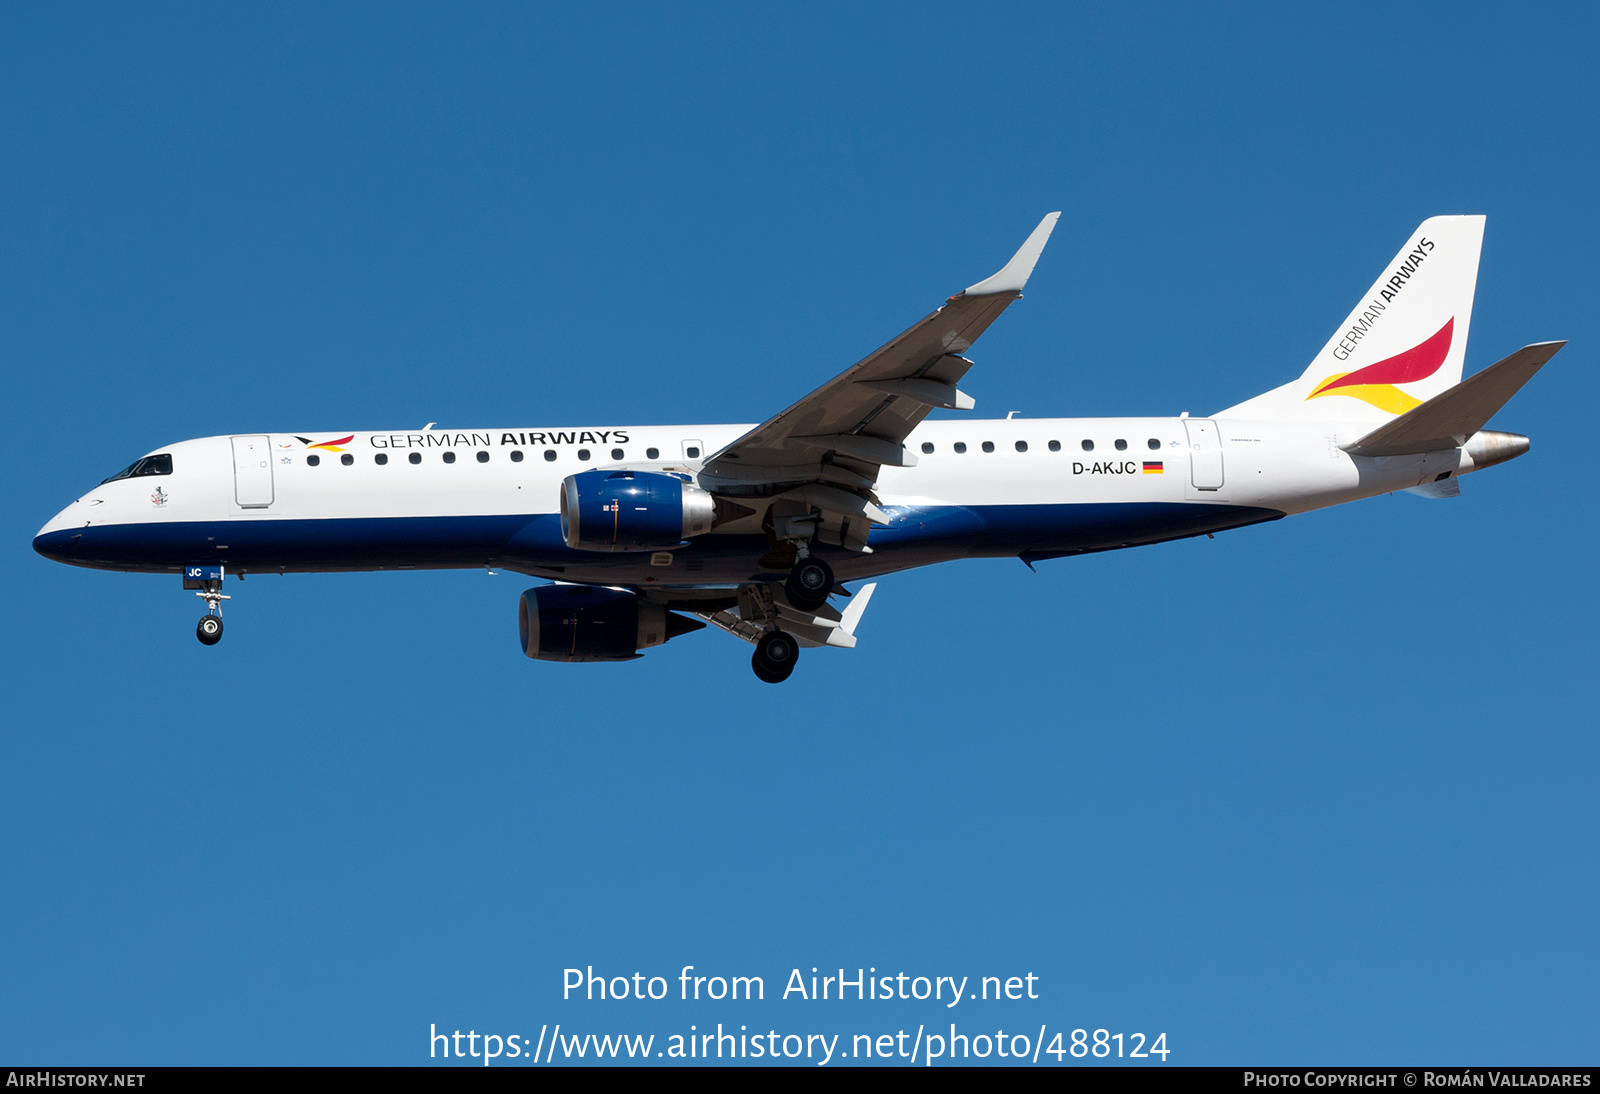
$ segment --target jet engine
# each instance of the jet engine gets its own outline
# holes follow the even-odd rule
[[[560,510],[562,533],[569,548],[613,552],[640,551],[674,547],[689,537],[710,531],[715,518],[715,500],[712,495],[677,475],[657,472],[592,470],[565,478],[561,491]]]
[[[705,628],[706,623],[671,612],[626,590],[580,585],[548,585],[526,590],[519,600],[519,626],[522,649],[528,658],[564,662],[615,661],[635,659],[640,650],[659,645],[676,636]]]

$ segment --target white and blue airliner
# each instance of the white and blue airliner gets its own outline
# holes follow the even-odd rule
[[[1535,343],[1461,381],[1485,218],[1447,215],[1424,221],[1298,380],[1206,417],[925,420],[932,409],[971,410],[975,400],[957,387],[973,364],[964,354],[1022,291],[1059,216],[1049,214],[999,273],[973,285],[828,383],[759,425],[507,427],[217,436],[165,445],[95,486],[49,521],[33,541],[39,554],[67,564],[119,571],[178,574],[208,605],[196,631],[206,645],[221,639],[224,575],[490,567],[544,579],[519,598],[520,646],[529,658],[564,662],[622,660],[710,623],[754,645],[752,668],[766,682],[788,679],[803,647],[850,647],[875,584],[855,584],[908,568],[972,557],[1019,556],[1025,563],[1216,533],[1404,488],[1436,499],[1458,495],[1458,477],[1527,452],[1527,437],[1484,429],[1492,415],[1565,343]]]

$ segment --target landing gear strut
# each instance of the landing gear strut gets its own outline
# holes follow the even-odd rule
[[[773,629],[766,632],[757,642],[752,658],[752,668],[758,678],[767,683],[781,683],[791,675],[797,662],[799,647],[794,637],[780,630]]]
[[[210,646],[219,643],[223,632],[223,622],[221,617],[220,602],[231,598],[221,592],[224,574],[222,565],[202,565],[186,566],[184,573],[184,589],[196,590],[196,595],[205,601],[208,613],[201,618],[196,628],[197,639],[203,644]]]
[[[830,566],[824,560],[808,554],[797,561],[785,584],[785,592],[790,603],[801,610],[810,611],[820,607],[825,603],[834,586],[834,576]]]

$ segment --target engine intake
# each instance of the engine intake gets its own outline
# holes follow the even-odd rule
[[[710,531],[715,519],[715,499],[709,493],[675,475],[657,472],[592,470],[565,478],[561,491],[560,510],[562,533],[567,545],[575,549],[614,552],[651,550],[676,546],[689,537]]]
[[[519,628],[522,650],[528,658],[564,662],[619,661],[637,658],[640,650],[660,645],[676,636],[705,628],[706,623],[674,613],[627,590],[577,585],[548,585],[526,590],[519,600]]]

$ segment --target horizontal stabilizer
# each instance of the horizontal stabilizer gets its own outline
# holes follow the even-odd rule
[[[1352,444],[1341,446],[1351,455],[1377,457],[1448,450],[1465,444],[1566,342],[1554,341],[1527,346],[1373,431]]]

